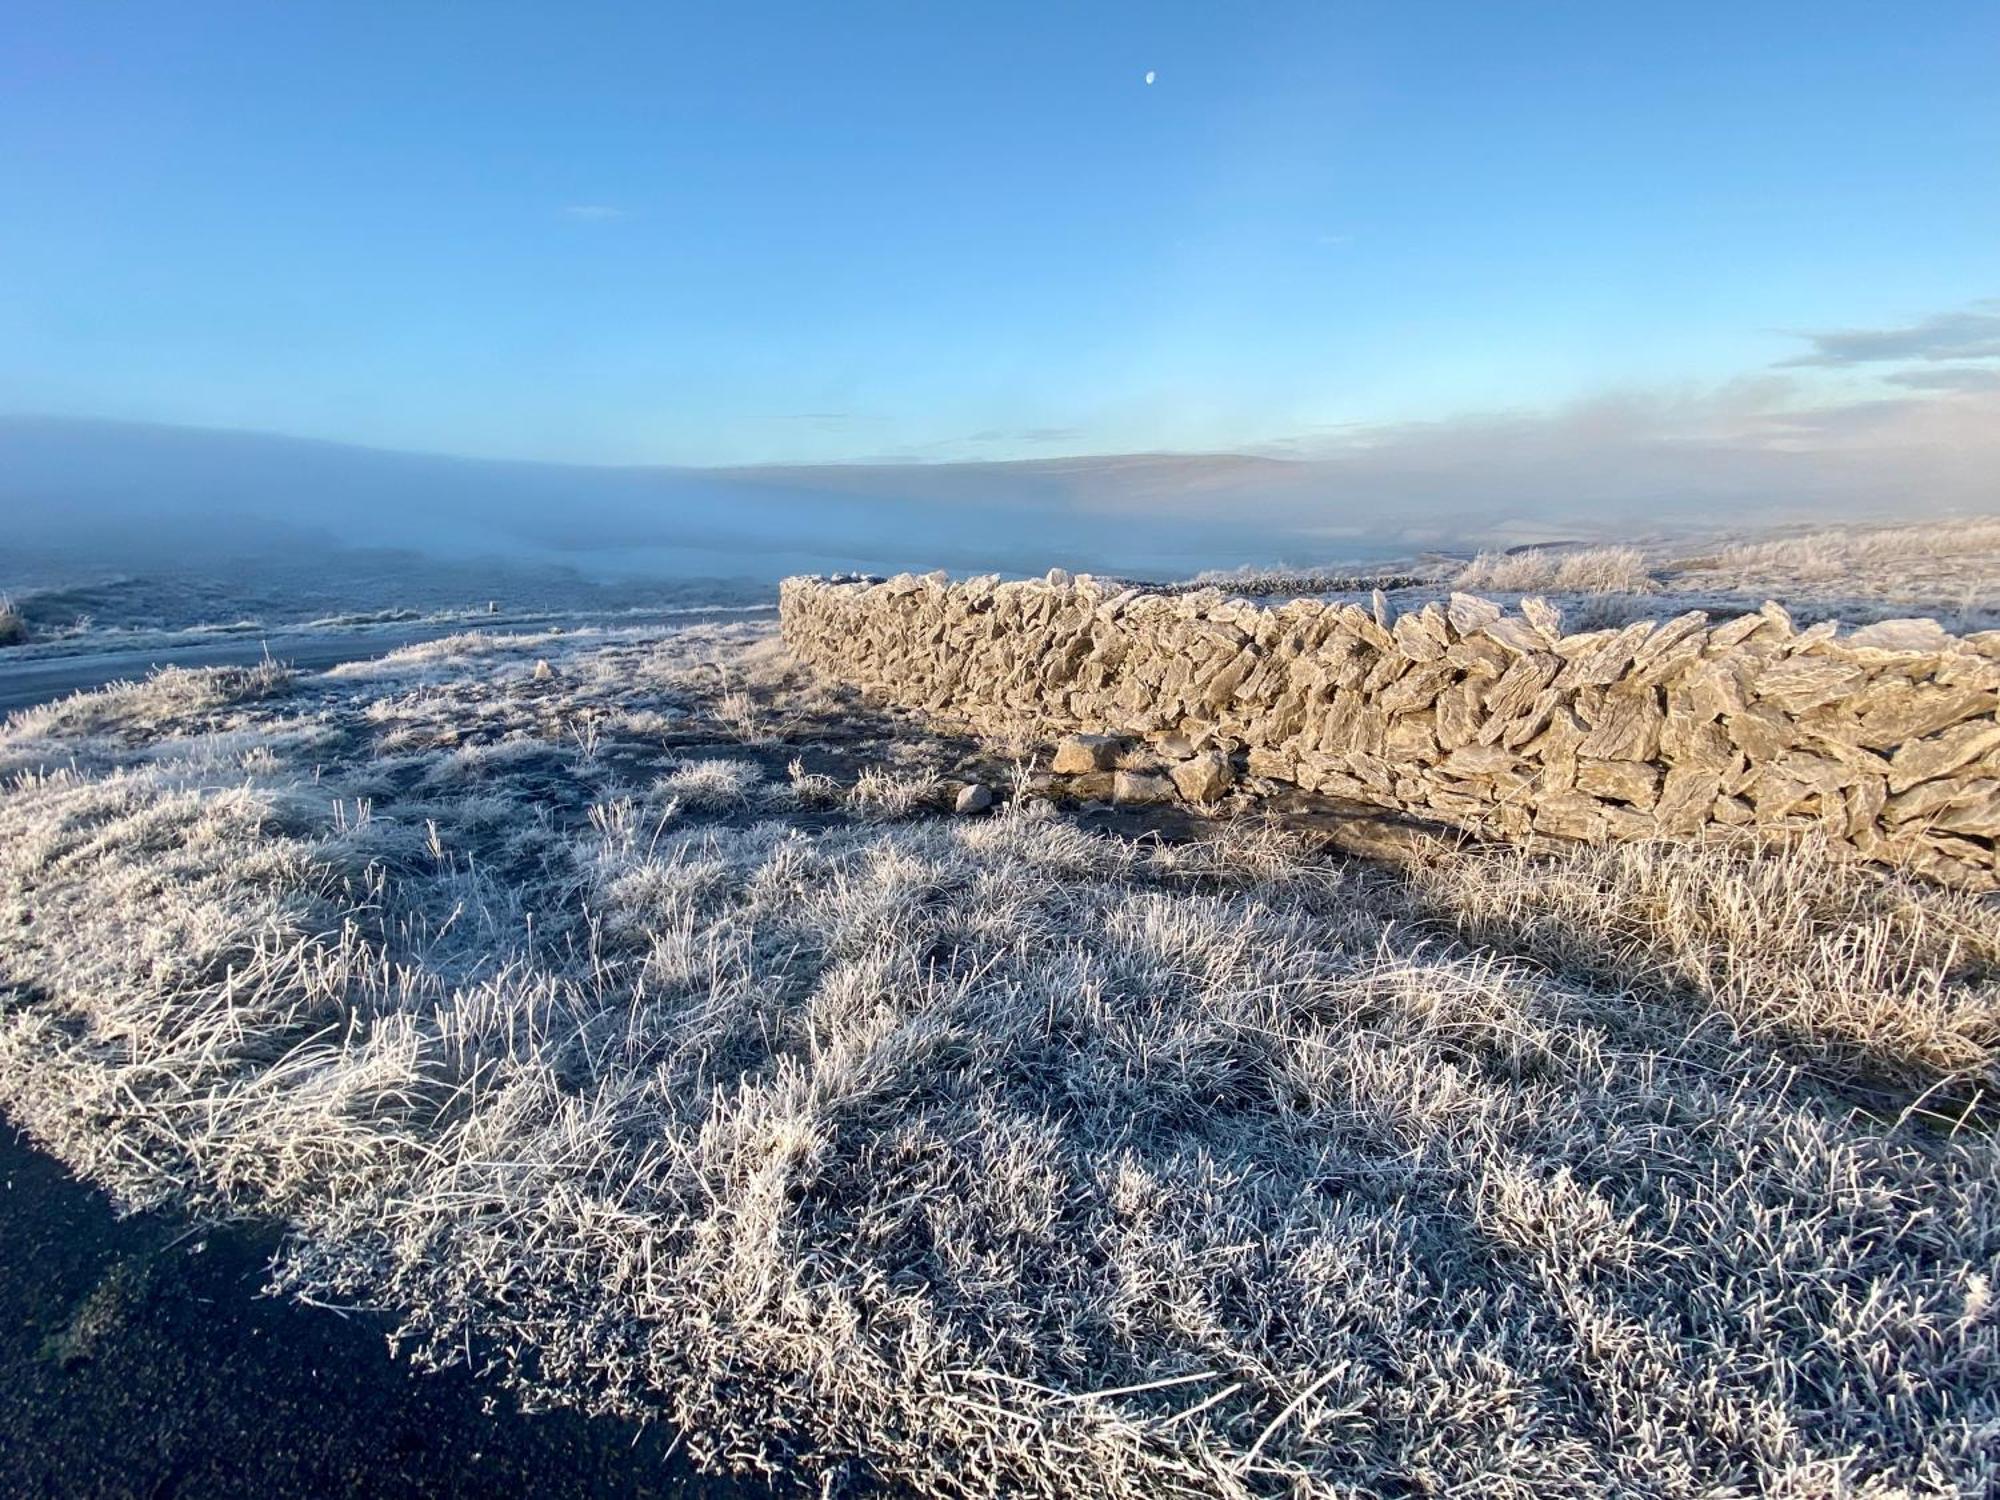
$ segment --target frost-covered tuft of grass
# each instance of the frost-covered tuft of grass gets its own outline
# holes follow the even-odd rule
[[[1563,594],[1647,593],[1656,587],[1643,552],[1633,547],[1605,546],[1567,550],[1533,549],[1510,553],[1482,553],[1458,573],[1454,585],[1460,589],[1515,593],[1541,591]]]
[[[1931,1085],[1956,1075],[1991,1102],[2000,1089],[2000,920],[1990,902],[1858,869],[1826,843],[1803,839],[1754,857],[1712,845],[1633,843],[1574,850],[1554,859],[1499,845],[1474,848],[1414,866],[1413,880],[1460,935],[1531,958],[1556,975],[1644,993],[1671,1003],[1677,996],[1838,1076]]]
[[[656,779],[651,786],[651,798],[656,801],[673,800],[690,809],[712,810],[743,806],[749,802],[763,780],[762,772],[752,763],[733,759],[708,759],[684,762]]]
[[[787,669],[706,671],[716,638],[575,650],[527,687],[509,653],[467,653],[426,676],[357,678],[308,725],[277,716],[16,778],[0,799],[0,1097],[37,1139],[126,1198],[269,1214],[292,1226],[278,1280],[295,1293],[395,1309],[403,1342],[432,1363],[485,1359],[538,1396],[678,1422],[701,1457],[946,1495],[1975,1494],[1998,1486],[2000,1143],[1932,1103],[1991,1083],[1994,909],[1805,852],[1674,848],[1497,856],[1440,848],[1404,873],[1339,862],[1269,823],[1219,820],[1201,842],[1172,844],[1086,831],[1030,801],[976,820],[927,815],[919,756],[870,778],[796,772],[814,826],[785,820],[724,743],[650,761],[618,726],[658,694],[712,723],[717,693],[753,692],[769,725],[798,716]],[[642,789],[681,775],[734,783],[743,794],[663,813]],[[563,736],[587,706],[612,726],[587,760]]]
[[[1914,526],[1833,528],[1797,536],[1744,542],[1726,548],[1707,561],[1715,570],[1753,573],[1783,572],[1802,577],[1840,578],[1913,564],[1949,562],[1977,555],[2000,555],[2000,518],[1937,522]]]
[[[82,693],[14,715],[6,725],[12,737],[37,736],[143,735],[238,705],[254,703],[284,693],[292,687],[295,677],[286,665],[268,659],[255,665],[202,668],[166,667],[139,681],[116,684],[98,691]]]

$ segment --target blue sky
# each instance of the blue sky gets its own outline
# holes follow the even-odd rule
[[[12,0],[0,21],[0,409],[263,429],[433,451],[621,463],[1000,458],[1138,450],[1309,450],[1357,428],[1562,408],[1618,392],[1699,392],[1762,378],[1782,402],[1855,401],[1924,375],[1803,338],[1971,317],[1975,345],[2000,293],[2000,6],[1980,4],[1640,5],[910,5],[106,4]]]

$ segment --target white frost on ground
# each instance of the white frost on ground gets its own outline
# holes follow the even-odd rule
[[[390,1306],[427,1359],[491,1365],[537,1395],[680,1422],[702,1458],[901,1481],[922,1493],[991,1495],[1954,1494],[2000,1488],[2000,1155],[1984,1105],[2000,1053],[2000,917],[1990,905],[1799,851],[1645,847],[1548,857],[1433,846],[1403,872],[1350,864],[1260,822],[1217,820],[1192,844],[1087,832],[1032,802],[977,820],[931,815],[946,760],[927,739],[798,674],[765,630],[741,626],[632,637],[457,638],[321,678],[162,678],[15,719],[0,751],[0,1101],[40,1142],[127,1199],[278,1216],[292,1229],[278,1280],[299,1295]]]

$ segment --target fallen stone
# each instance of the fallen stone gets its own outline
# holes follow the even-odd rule
[[[1166,776],[1141,772],[1119,771],[1113,776],[1112,801],[1120,805],[1147,805],[1171,802],[1176,798],[1175,784]]]
[[[1123,737],[1103,734],[1084,734],[1067,737],[1057,744],[1051,768],[1058,774],[1084,774],[1109,770],[1126,743]]]
[[[991,789],[983,784],[973,783],[961,788],[955,800],[955,811],[960,814],[977,814],[988,810],[994,805],[995,797]]]
[[[1208,751],[1174,765],[1169,774],[1180,795],[1190,802],[1205,803],[1219,799],[1234,781],[1234,772],[1229,758],[1218,751]]]

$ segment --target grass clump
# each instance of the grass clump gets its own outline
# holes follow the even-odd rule
[[[1483,552],[1460,571],[1454,582],[1458,589],[1514,593],[1536,592],[1596,594],[1649,592],[1656,586],[1642,551],[1633,547],[1607,546],[1564,550],[1538,549],[1504,553]]]
[[[1413,878],[1461,937],[1524,955],[1557,975],[1664,999],[1689,998],[1750,1035],[1780,1041],[1790,1053],[1836,1077],[1929,1087],[1953,1078],[1992,1099],[2000,1090],[2000,920],[1980,897],[1945,892],[1846,860],[1823,841],[1801,840],[1751,853],[1721,844],[1633,843],[1574,849],[1555,859],[1508,847],[1466,849],[1416,867]]]
[[[62,700],[16,714],[7,723],[14,736],[142,736],[172,727],[185,727],[225,709],[259,702],[289,691],[295,679],[289,667],[268,659],[255,665],[206,668],[165,667],[140,681],[120,683],[92,692],[80,692]]]
[[[1738,543],[1702,560],[1703,566],[1716,571],[1738,571],[1754,575],[1781,574],[1803,579],[1834,579],[1908,567],[1913,564],[1954,563],[1967,558],[2000,556],[2000,518],[1979,518],[1911,526],[1831,528],[1802,535]]]

